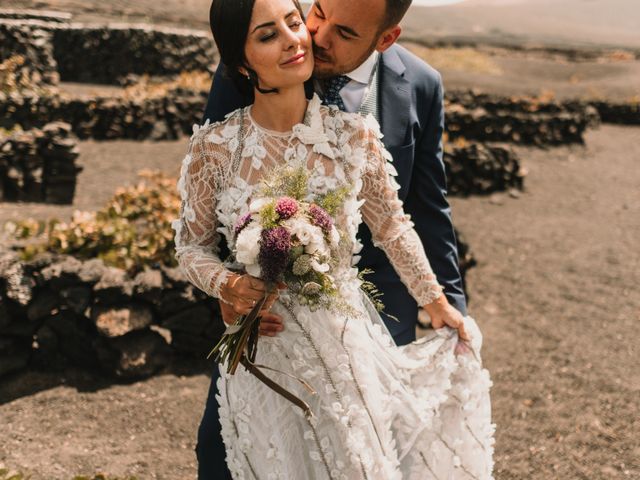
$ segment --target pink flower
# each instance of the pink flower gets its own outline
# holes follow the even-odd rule
[[[235,226],[235,232],[236,236],[250,223],[251,219],[251,213],[246,213],[246,214],[239,218]]]
[[[282,280],[282,277],[287,267],[291,248],[291,236],[288,230],[283,227],[277,227],[266,230],[263,230],[261,235],[260,250],[258,259],[261,269],[263,279],[268,283],[276,283]]]
[[[296,214],[298,210],[298,204],[296,200],[290,197],[280,197],[277,202],[275,209],[280,218],[284,220],[290,218]]]
[[[333,225],[333,221],[330,215],[323,209],[316,204],[312,204],[309,208],[309,214],[311,218],[312,223],[323,230],[325,234],[329,234]]]

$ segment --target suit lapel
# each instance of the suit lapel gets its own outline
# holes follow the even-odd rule
[[[381,109],[381,130],[384,136],[383,141],[387,148],[401,146],[411,140],[407,139],[410,107],[410,86],[408,80],[404,79],[405,66],[398,55],[394,45],[381,55],[381,72],[379,96]]]

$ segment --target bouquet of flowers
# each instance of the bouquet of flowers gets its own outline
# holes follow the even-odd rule
[[[246,366],[255,360],[258,339],[259,315],[268,297],[282,281],[286,284],[290,294],[297,295],[300,302],[312,309],[332,306],[337,292],[331,273],[336,250],[340,244],[341,236],[335,225],[332,217],[322,204],[328,205],[334,212],[339,203],[335,193],[328,204],[326,196],[309,200],[303,189],[294,188],[304,171],[291,171],[278,180],[280,188],[264,188],[263,193],[289,193],[293,195],[262,196],[252,201],[246,214],[239,218],[234,228],[235,246],[234,252],[236,262],[249,274],[263,280],[267,286],[267,292],[248,315],[240,317],[234,324],[229,326],[220,341],[208,356],[215,354],[218,362],[227,364],[227,372],[233,374],[241,361]]]

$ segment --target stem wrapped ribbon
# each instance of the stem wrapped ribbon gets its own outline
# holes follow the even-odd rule
[[[285,375],[301,383],[312,395],[316,394],[315,390],[305,381],[290,374],[265,366],[255,364],[259,334],[260,312],[263,308],[268,298],[274,291],[274,287],[269,287],[268,291],[247,315],[240,316],[234,324],[228,326],[220,340],[207,356],[209,358],[215,354],[217,363],[227,363],[227,373],[233,375],[236,371],[238,364],[241,364],[255,377],[271,389],[303,410],[307,418],[312,418],[313,414],[309,405],[304,401],[271,379],[261,371],[261,368]]]
[[[257,347],[259,332],[259,313],[263,308],[269,296],[273,292],[273,288],[269,288],[267,293],[255,305],[248,315],[240,316],[233,325],[229,325],[226,329],[220,341],[216,344],[207,357],[208,358],[215,354],[215,360],[219,363],[227,363],[227,373],[233,375],[241,361],[242,356],[246,354],[248,359],[254,363],[257,353]]]

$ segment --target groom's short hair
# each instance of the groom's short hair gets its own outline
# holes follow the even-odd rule
[[[383,28],[384,29],[397,24],[401,21],[404,16],[411,5],[412,0],[386,0],[386,5],[385,18]]]

